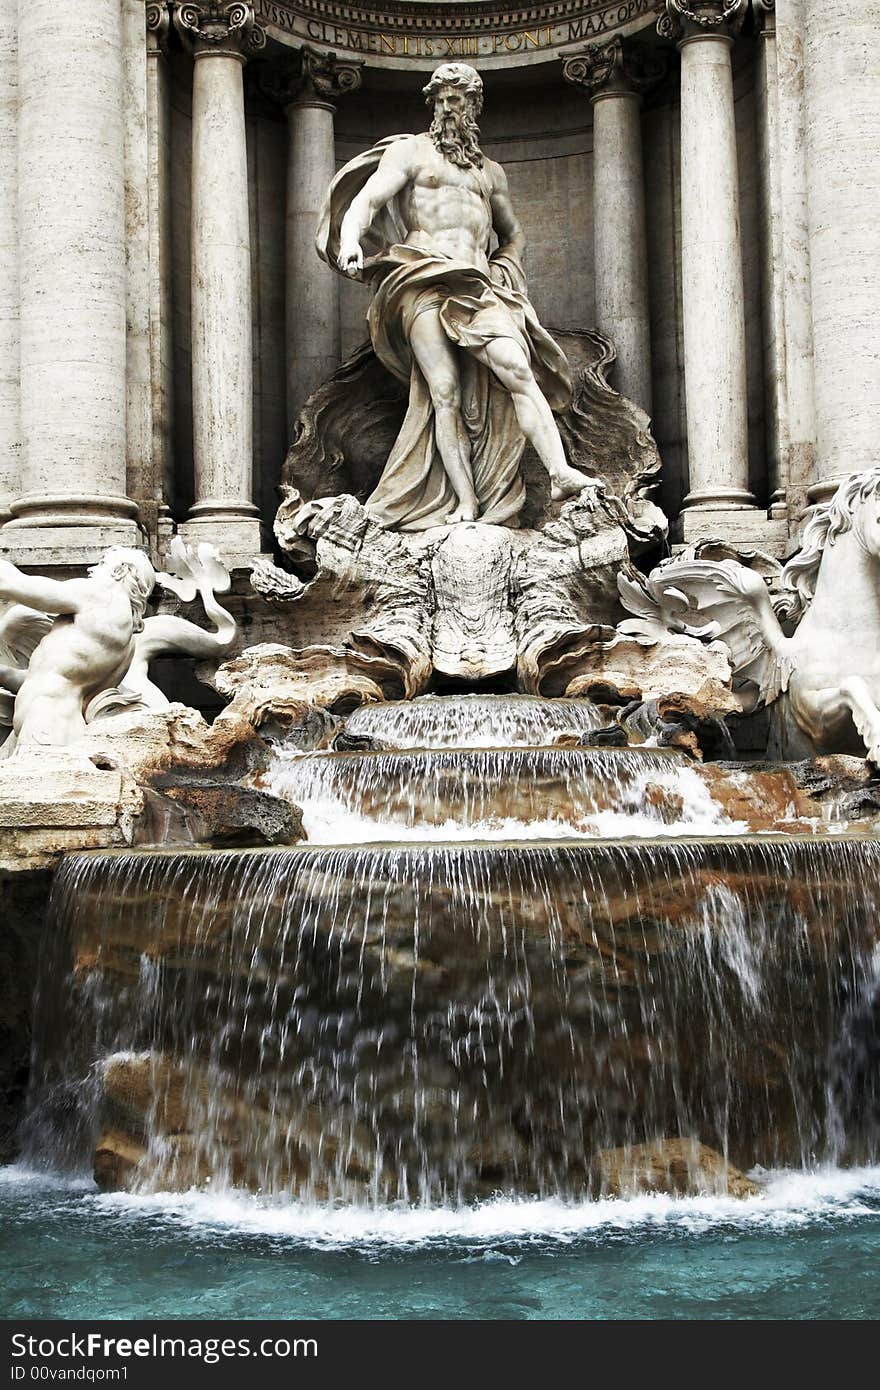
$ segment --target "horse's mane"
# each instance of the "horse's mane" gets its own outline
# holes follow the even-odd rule
[[[786,564],[781,575],[782,591],[774,600],[774,609],[781,620],[797,621],[804,615],[814,595],[818,573],[825,549],[834,544],[837,537],[851,529],[857,507],[880,489],[880,468],[854,474],[842,482],[829,502],[816,507],[804,529],[801,549]]]

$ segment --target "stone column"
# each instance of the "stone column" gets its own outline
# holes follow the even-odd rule
[[[253,424],[252,295],[243,68],[249,54],[265,46],[265,32],[256,24],[250,3],[206,3],[181,5],[174,10],[174,22],[183,38],[191,44],[194,59],[192,117],[192,367],[195,500],[183,531],[191,541],[209,540],[217,544],[228,563],[241,564],[260,551],[259,517],[253,502]]]
[[[9,518],[9,504],[20,491],[21,432],[20,409],[19,309],[18,182],[18,0],[0,0],[0,525]]]
[[[842,476],[878,465],[877,441],[880,428],[880,242],[878,223],[880,184],[880,0],[804,0],[804,85],[806,116],[807,200],[810,256],[817,443],[816,476],[809,495],[813,502],[827,500]]]
[[[741,534],[735,513],[755,507],[749,487],[744,297],[731,53],[735,34],[746,14],[746,0],[667,0],[667,16],[661,20],[661,31],[676,36],[681,57],[681,161],[682,285],[689,470],[689,487],[679,525],[685,541],[709,534],[720,525],[726,535]]]
[[[787,373],[785,325],[785,253],[782,200],[779,83],[774,9],[776,0],[751,0],[759,40],[756,91],[760,208],[761,281],[769,516],[774,519],[785,519],[788,514],[787,499],[790,448],[788,426]]]
[[[808,490],[815,482],[816,436],[814,358],[809,235],[807,206],[806,136],[804,101],[803,44],[803,0],[784,0],[775,21],[779,155],[779,191],[782,228],[786,398],[788,451],[787,480],[790,519],[793,523],[804,511]]]
[[[286,204],[286,334],[288,430],[291,436],[297,415],[310,394],[335,371],[340,359],[339,278],[316,254],[315,239],[319,211],[329,185],[336,171],[334,124],[336,98],[360,88],[362,63],[338,61],[335,54],[320,54],[304,46],[292,71],[268,73],[262,84],[265,92],[285,108],[289,133]]]
[[[57,4],[57,0],[30,0],[19,5],[19,202],[21,294],[21,399],[23,492],[11,505],[13,519],[3,530],[3,549],[25,564],[58,560],[70,564],[88,562],[110,542],[140,543],[135,504],[126,497],[126,305],[121,14],[119,0],[89,0],[89,4]]]
[[[171,198],[171,120],[170,87],[167,58],[170,11],[166,3],[148,3],[146,11],[147,35],[147,123],[149,266],[149,346],[152,411],[152,447],[154,494],[158,503],[158,553],[163,560],[171,537],[171,510],[174,498],[173,432],[173,361],[171,267],[172,261]]]
[[[641,112],[642,92],[662,76],[666,66],[661,54],[637,49],[616,38],[603,45],[590,45],[583,53],[562,60],[565,80],[587,88],[592,98],[594,139],[593,163],[594,271],[598,328],[613,340],[617,353],[613,379],[619,391],[650,414],[652,403],[650,326]]]

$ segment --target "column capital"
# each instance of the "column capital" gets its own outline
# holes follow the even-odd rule
[[[756,29],[759,34],[769,36],[775,34],[775,22],[776,0],[751,0],[751,6]]]
[[[265,48],[267,41],[266,31],[257,23],[253,5],[243,0],[200,0],[200,3],[179,3],[174,10],[174,24],[184,43],[196,58],[212,54],[234,57],[243,62],[250,56]]]
[[[667,57],[663,51],[623,42],[618,36],[603,44],[591,44],[580,52],[563,58],[563,77],[568,82],[587,89],[593,101],[611,96],[640,95],[664,78],[667,68]]]
[[[147,40],[147,51],[150,56],[167,55],[171,25],[171,12],[169,4],[149,1],[145,6],[145,16]]]
[[[285,108],[308,105],[332,106],[337,98],[360,89],[362,78],[363,60],[339,60],[335,52],[319,53],[305,45],[296,57],[283,68],[267,68],[259,74],[260,88],[269,99]]]
[[[749,0],[665,0],[667,10],[659,16],[656,27],[659,36],[682,42],[695,38],[721,37],[732,39],[742,26],[749,8]]]

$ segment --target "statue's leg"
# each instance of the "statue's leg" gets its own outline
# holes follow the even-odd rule
[[[518,423],[546,468],[551,480],[551,494],[554,499],[569,497],[589,486],[598,486],[600,481],[571,467],[566,459],[561,437],[551,409],[535,379],[526,353],[516,340],[497,337],[475,353],[490,369],[511,396]]]
[[[880,766],[880,710],[877,705],[875,695],[866,681],[860,677],[851,677],[841,682],[839,696],[850,711],[853,722],[866,747],[868,760],[876,766]]]
[[[442,328],[438,309],[424,310],[414,319],[410,332],[410,348],[425,380],[431,398],[435,423],[435,440],[442,461],[460,505],[449,518],[450,522],[475,520],[478,514],[478,503],[474,489],[467,436],[461,417],[461,393],[459,373],[454,349]]]

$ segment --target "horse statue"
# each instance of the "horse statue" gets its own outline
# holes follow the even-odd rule
[[[677,634],[725,642],[745,710],[771,705],[771,756],[797,758],[832,752],[866,753],[869,761],[880,768],[880,468],[854,474],[841,483],[830,502],[815,508],[804,530],[801,550],[779,571],[779,589],[772,594],[767,579],[758,571],[733,559],[674,558],[659,565],[645,580],[619,575],[618,584],[624,607],[640,621],[621,624],[621,629],[642,635]]]

